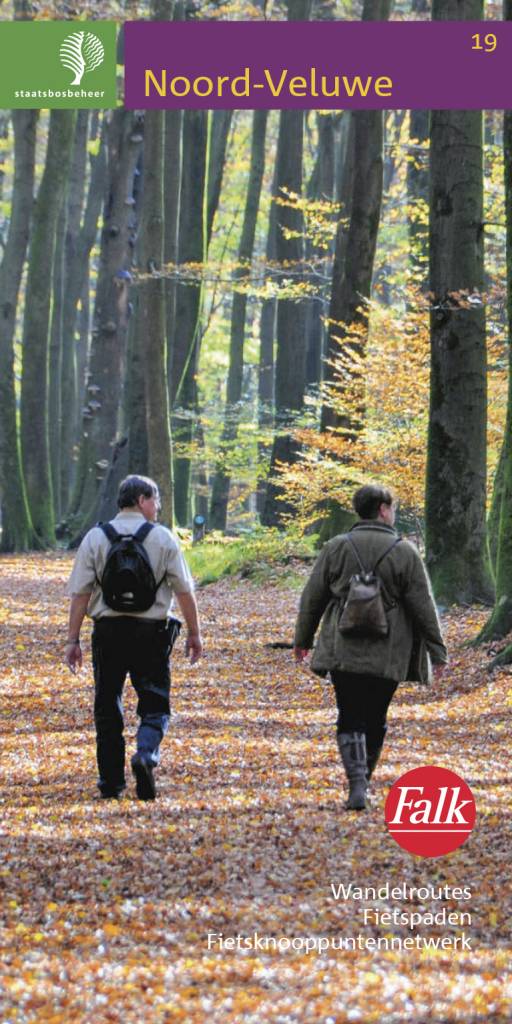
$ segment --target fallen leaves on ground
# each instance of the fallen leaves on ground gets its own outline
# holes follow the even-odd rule
[[[452,657],[449,673],[431,689],[401,686],[392,706],[387,748],[375,776],[373,811],[360,815],[342,812],[344,787],[334,739],[335,711],[331,688],[291,661],[291,651],[269,645],[290,640],[298,594],[288,588],[226,579],[199,592],[207,652],[198,667],[187,666],[181,648],[173,659],[172,726],[163,746],[156,802],[137,802],[132,781],[120,802],[99,800],[96,792],[90,656],[76,678],[61,664],[66,616],[64,585],[72,560],[66,555],[1,558],[0,625],[2,744],[0,817],[3,969],[0,994],[2,1024],[58,1024],[166,1022],[317,1022],[333,1024],[348,1022],[503,1022],[511,1020],[510,937],[510,783],[508,727],[512,697],[512,678],[506,670],[487,674],[488,650],[462,647],[486,618],[481,609],[454,610],[444,620]],[[361,904],[332,898],[331,883],[364,886],[390,885],[471,887],[471,902],[448,907],[471,912],[471,950],[330,950],[219,948],[218,937],[283,939],[417,934],[398,924],[388,929],[361,925]],[[466,844],[447,857],[427,860],[409,855],[396,845],[384,826],[383,807],[389,786],[403,771],[428,763],[443,765],[463,775],[476,796],[478,824]],[[135,698],[128,683],[125,692],[127,755],[131,754],[136,726]],[[440,902],[422,900],[421,909],[438,911]],[[380,910],[405,905],[379,900]],[[446,934],[447,928],[433,927],[422,933]]]

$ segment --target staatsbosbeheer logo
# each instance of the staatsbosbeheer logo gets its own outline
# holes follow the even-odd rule
[[[66,37],[60,47],[60,60],[62,65],[75,73],[71,85],[80,85],[84,74],[93,71],[103,63],[104,57],[104,47],[98,36],[91,32],[77,31]]]
[[[390,834],[401,847],[411,853],[426,857],[435,857],[445,855],[455,850],[465,842],[473,829],[476,817],[475,801],[470,788],[464,779],[451,770],[437,766],[424,766],[405,773],[393,784],[387,798],[385,808],[385,820]]]
[[[117,25],[113,22],[101,21],[18,21],[0,22],[0,108],[114,109],[117,104]]]

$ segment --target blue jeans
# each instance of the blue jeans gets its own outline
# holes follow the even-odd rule
[[[103,793],[120,792],[125,786],[125,751],[122,695],[125,681],[128,673],[138,696],[137,713],[140,719],[137,735],[137,753],[154,766],[158,765],[160,743],[168,729],[170,718],[170,680],[169,659],[171,648],[169,630],[165,620],[150,620],[127,616],[101,618],[95,621],[92,638],[92,652],[95,686],[94,715],[96,730],[97,761],[99,773],[98,786]]]

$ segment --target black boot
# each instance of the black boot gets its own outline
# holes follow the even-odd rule
[[[381,744],[380,746],[376,747],[367,747],[367,780],[369,781],[372,775],[379,760],[383,747]]]
[[[365,733],[359,732],[345,733],[337,733],[337,740],[338,746],[349,784],[349,796],[346,806],[346,810],[366,810],[368,805],[366,800],[367,778],[367,758]]]
[[[367,780],[369,781],[375,769],[380,757],[383,747],[383,743],[387,729],[386,725],[377,735],[370,735],[366,734],[367,766]]]

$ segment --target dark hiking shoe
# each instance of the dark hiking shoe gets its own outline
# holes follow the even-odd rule
[[[125,784],[117,785],[109,785],[103,782],[104,783],[98,783],[98,787],[101,799],[119,799],[126,787]]]
[[[156,797],[156,790],[153,772],[153,766],[149,763],[140,755],[134,755],[131,763],[136,782],[136,791],[137,797],[141,800],[154,800]]]

